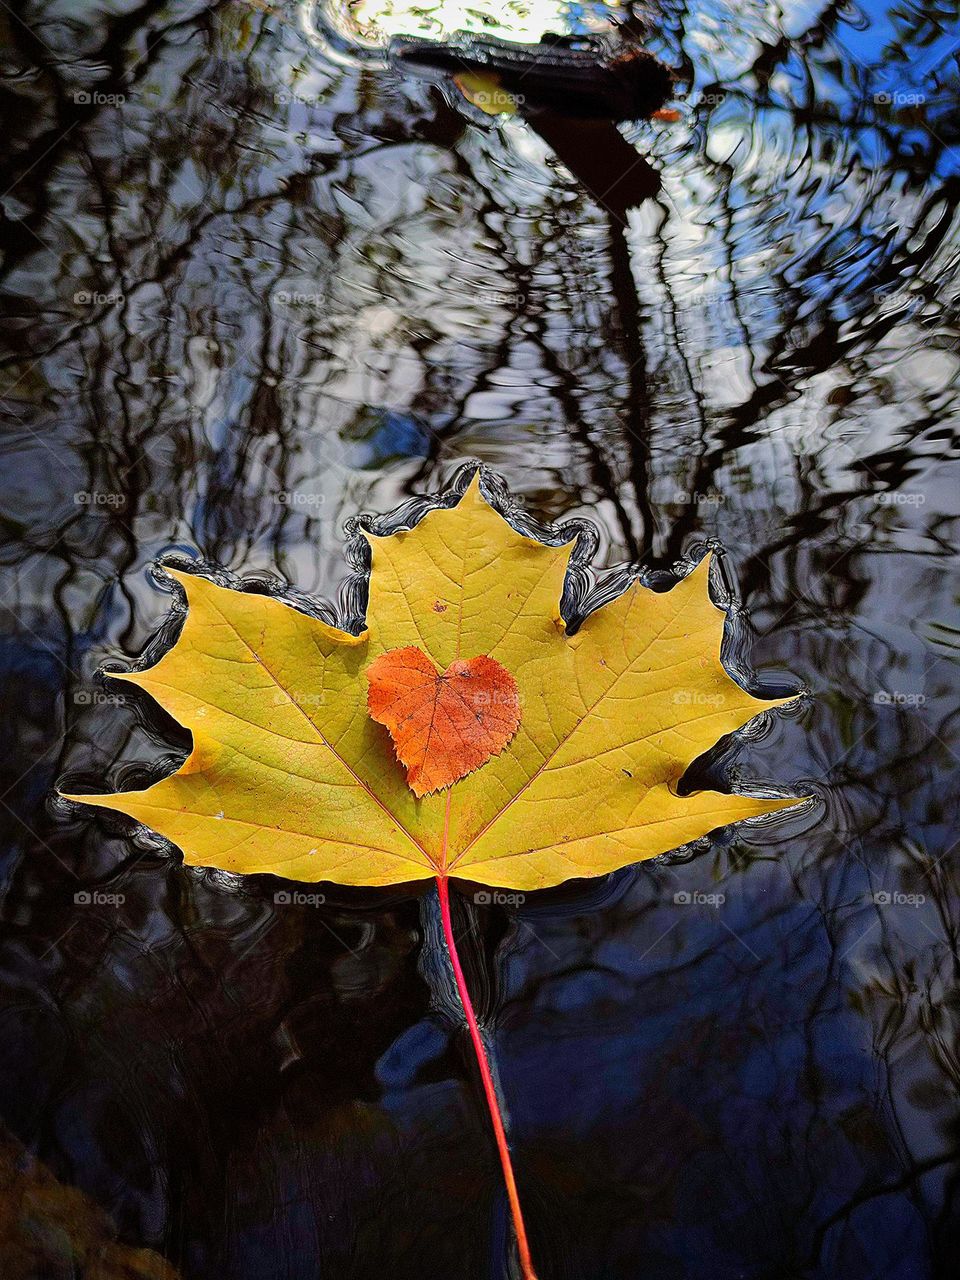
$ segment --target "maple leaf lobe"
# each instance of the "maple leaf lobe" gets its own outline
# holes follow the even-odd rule
[[[368,708],[371,717],[389,730],[397,757],[407,770],[407,783],[418,797],[448,787],[499,754],[512,739],[520,724],[520,702],[515,678],[499,663],[485,655],[455,660],[442,672],[418,646],[406,646],[382,654],[367,668]]]

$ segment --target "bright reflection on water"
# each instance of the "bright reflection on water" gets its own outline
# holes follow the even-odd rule
[[[327,5],[331,19],[340,20],[370,42],[395,34],[420,34],[438,37],[460,30],[480,31],[515,39],[536,41],[545,30],[567,30],[576,10],[581,10],[582,6],[555,0],[511,0],[495,6],[476,5],[457,0],[444,0],[431,4],[412,4],[404,1],[360,0],[347,6]]]
[[[90,1241],[120,1233],[115,1273],[158,1276],[161,1254],[188,1280],[502,1279],[510,1273],[506,1212],[475,1074],[454,1014],[429,897],[329,890],[324,907],[275,905],[276,884],[188,872],[108,821],[67,819],[47,801],[54,783],[131,785],[184,750],[182,734],[138,701],[111,704],[97,668],[139,654],[169,611],[148,567],[171,547],[329,597],[343,576],[343,518],[441,487],[465,458],[488,461],[541,516],[588,515],[601,529],[601,563],[665,568],[717,537],[742,610],[731,656],[759,692],[811,687],[812,706],[710,760],[713,774],[797,784],[822,798],[821,820],[720,836],[677,866],[648,865],[504,906],[461,903],[462,947],[509,1101],[517,1166],[542,1280],[934,1279],[957,1252],[958,911],[956,770],[958,242],[957,24],[946,6],[716,3],[658,9],[651,46],[678,71],[680,123],[625,126],[649,192],[618,215],[615,189],[587,194],[542,124],[485,119],[438,86],[318,51],[295,8],[249,3],[124,7],[86,1],[6,18],[7,159],[4,170],[3,524],[5,893],[2,1177],[48,1178],[43,1225],[11,1227],[0,1247],[3,1280],[76,1275]],[[334,18],[356,45],[376,44],[407,17],[352,5]],[[518,5],[509,18],[534,35],[554,20]],[[598,23],[601,9],[569,8],[569,22]],[[24,1145],[47,1172],[24,1172]]]
[[[624,7],[615,1],[594,0],[586,5],[567,0],[509,0],[494,6],[473,5],[456,0],[440,0],[436,3],[414,4],[399,0],[360,0],[346,5],[330,0],[301,0],[301,18],[306,35],[315,40],[327,56],[338,51],[362,51],[369,56],[384,48],[391,36],[406,35],[443,39],[460,30],[520,41],[538,42],[545,32],[565,33],[605,32],[625,16]]]

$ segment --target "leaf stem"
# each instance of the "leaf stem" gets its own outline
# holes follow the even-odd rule
[[[501,1164],[517,1240],[519,1258],[523,1280],[537,1280],[532,1262],[499,1101],[486,1053],[457,951],[452,925],[449,894],[449,883],[447,875],[437,875],[437,885],[444,935],[454,972],[458,992],[468,1026],[481,1077]]]

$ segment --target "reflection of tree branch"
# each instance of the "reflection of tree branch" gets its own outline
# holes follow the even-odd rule
[[[865,1190],[850,1200],[818,1226],[814,1239],[814,1257],[819,1261],[829,1231],[836,1225],[847,1220],[858,1208],[872,1200],[907,1190],[919,1192],[917,1185],[918,1179],[932,1170],[956,1163],[960,1158],[957,1152],[953,1151],[921,1160],[912,1161],[910,1169],[899,1178]]]
[[[102,112],[104,105],[91,90],[86,104],[67,97],[66,88],[56,72],[57,63],[48,56],[51,52],[34,27],[22,19],[10,24],[13,35],[28,61],[37,66],[54,87],[56,124],[36,137],[9,167],[0,166],[0,186],[10,190],[18,185],[21,175],[31,177],[30,188],[34,196],[33,210],[22,219],[8,227],[9,252],[0,271],[0,279],[5,278],[21,259],[36,248],[35,233],[49,215],[46,183],[58,164],[65,148],[73,144],[72,133],[77,126],[86,126]],[[166,8],[165,0],[146,0],[139,7],[116,17],[102,46],[90,56],[90,61],[106,65],[109,73],[95,84],[97,94],[108,97],[130,88],[143,78],[163,51],[169,36],[181,28],[193,26],[198,19],[195,14],[174,23],[151,41],[143,58],[130,69],[127,64],[129,42],[155,14]],[[213,12],[228,0],[214,0],[208,11]]]

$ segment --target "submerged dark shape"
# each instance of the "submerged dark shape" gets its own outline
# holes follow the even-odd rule
[[[469,32],[456,32],[445,42],[409,37],[394,37],[389,44],[390,59],[408,69],[451,75],[470,73],[492,76],[503,89],[521,97],[524,102],[569,117],[626,121],[648,118],[664,106],[673,94],[673,74],[668,66],[647,50],[637,36],[621,28],[606,35],[568,35],[544,34],[539,44],[524,44]]]

